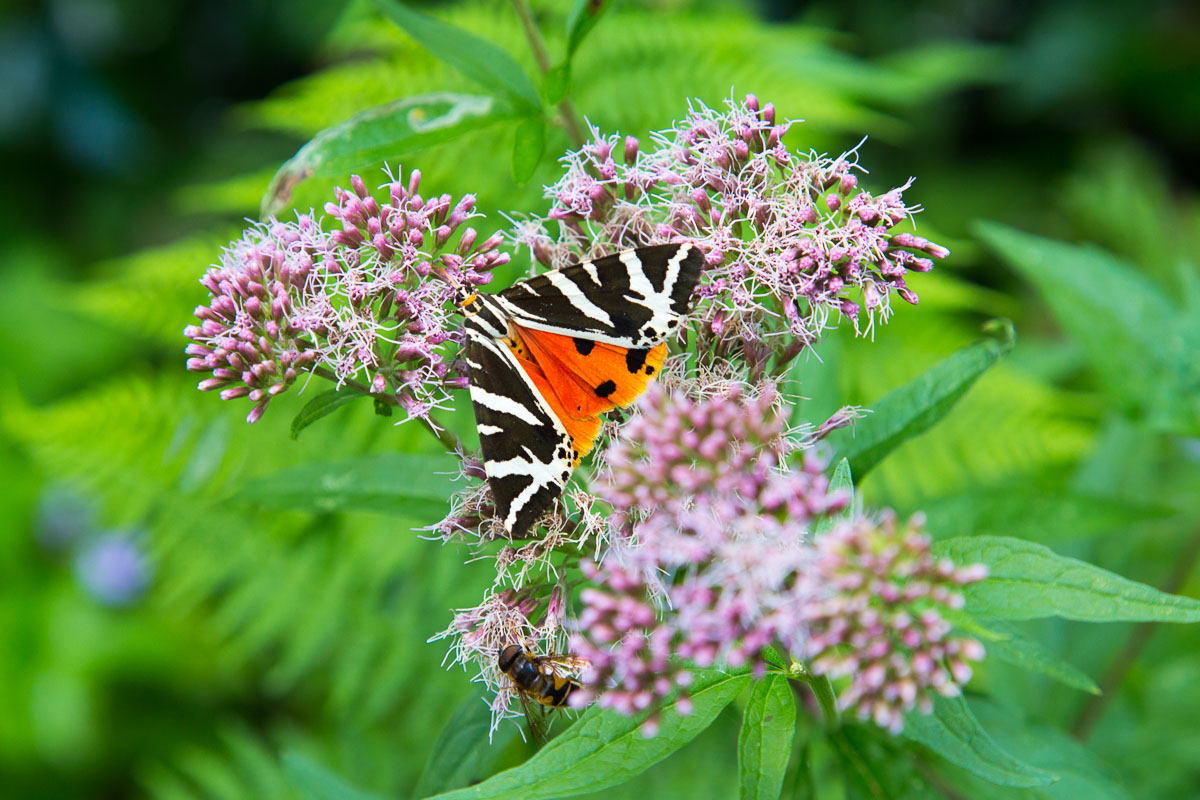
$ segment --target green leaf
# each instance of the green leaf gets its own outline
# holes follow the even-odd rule
[[[754,685],[750,698],[745,708],[738,744],[738,758],[741,790],[740,795],[743,800],[776,800],[780,795],[790,755],[796,720],[795,699],[787,677],[775,674],[768,674]]]
[[[571,74],[570,62],[564,62],[549,68],[544,77],[544,92],[548,105],[557,106],[565,98],[569,89]]]
[[[831,436],[839,456],[847,458],[853,475],[861,482],[866,473],[889,453],[905,441],[927,430],[945,416],[980,376],[1013,347],[1014,337],[1010,322],[992,323],[999,337],[985,339],[965,347],[908,383],[887,394],[872,406],[872,413],[860,420],[852,430],[841,430]]]
[[[1034,797],[1050,800],[1128,800],[1129,796],[1112,769],[1083,745],[1060,730],[1031,720],[1019,719],[996,703],[981,699],[972,701],[973,708],[981,722],[1000,745],[1028,763],[1053,772],[1060,779],[1051,785],[1036,788],[1030,794]],[[965,796],[975,797],[968,787],[961,787]]]
[[[945,759],[977,775],[999,785],[1028,787],[1048,785],[1058,779],[1055,774],[1024,763],[1000,748],[980,725],[964,699],[937,697],[932,715],[913,712],[906,716],[903,736],[926,746]]]
[[[1036,288],[1066,332],[1076,341],[1111,394],[1120,400],[1127,411],[1159,427],[1195,432],[1200,418],[1200,401],[1184,389],[1195,388],[1194,352],[1187,352],[1181,315],[1159,287],[1126,262],[1100,249],[1080,247],[1031,235],[996,223],[979,223],[977,235],[1009,265]]]
[[[448,455],[422,455],[387,453],[338,462],[311,463],[289,468],[247,482],[233,495],[234,499],[261,507],[313,512],[364,511],[400,514],[410,516],[416,513],[444,513],[444,503],[456,487],[451,478],[458,472],[455,459]]]
[[[854,514],[854,505],[857,500],[850,466],[847,458],[842,458],[839,462],[830,481],[829,489],[831,494],[838,491],[845,491],[848,495],[848,502],[845,509],[840,514],[824,516],[818,520],[814,528],[814,534],[818,535],[827,531],[838,521]]]
[[[307,403],[299,413],[293,418],[290,428],[290,437],[293,441],[297,440],[300,432],[313,423],[355,399],[365,397],[361,393],[348,390],[331,389],[320,393]]]
[[[977,536],[955,538],[935,543],[934,552],[959,564],[984,563],[989,569],[988,579],[965,588],[968,611],[976,615],[1015,620],[1053,616],[1082,621],[1104,622],[1127,621],[1200,622],[1200,600],[1163,593],[1152,587],[1132,581],[1085,562],[1059,555],[1043,545],[1008,537]]]
[[[377,165],[452,139],[502,120],[512,118],[513,113],[490,96],[440,92],[412,96],[366,110],[339,124],[320,131],[275,173],[262,200],[262,216],[274,215],[287,206],[297,184],[311,177],[344,177],[352,172]]]
[[[1132,502],[1112,497],[1072,492],[1053,492],[1031,486],[1013,486],[976,489],[923,502],[921,508],[927,519],[926,528],[937,537],[1000,534],[1039,541],[1059,541],[1082,538],[1099,533],[1124,529],[1135,523],[1171,516],[1175,511],[1159,506]]]
[[[541,117],[525,119],[516,127],[512,159],[512,171],[514,180],[519,184],[525,184],[535,171],[543,155],[545,144],[545,122]]]
[[[413,793],[413,797],[423,797],[477,782],[483,778],[482,769],[485,761],[493,755],[493,746],[489,738],[491,710],[479,692],[473,690],[449,719],[431,751],[431,755]]]
[[[682,747],[710,725],[716,717],[745,687],[752,679],[748,673],[729,674],[708,671],[697,674],[695,683],[689,694],[693,706],[689,714],[682,716],[675,712],[673,702],[663,709],[660,728],[655,736],[648,738],[640,731],[644,716],[626,717],[613,711],[592,707],[572,726],[522,765],[500,773],[479,784],[436,796],[440,800],[547,800],[585,792],[595,792],[627,781]]]
[[[613,5],[613,0],[576,0],[567,17],[567,57],[568,63],[588,35],[604,15]]]
[[[453,25],[417,12],[394,0],[376,0],[376,4],[385,15],[437,58],[487,89],[500,94],[528,112],[540,110],[541,102],[536,87],[524,70],[508,53],[490,42]]]
[[[990,639],[986,646],[988,656],[1038,674],[1044,675],[1072,688],[1093,694],[1100,694],[1100,689],[1093,679],[1081,670],[1057,656],[1035,640],[1027,639],[1009,627],[997,621],[987,621],[987,625],[995,632],[1003,635]]]
[[[283,756],[285,771],[290,783],[308,800],[381,800],[380,796],[367,793],[351,786],[335,775],[327,771],[296,751],[292,751]]]

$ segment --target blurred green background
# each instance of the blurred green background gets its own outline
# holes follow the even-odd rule
[[[471,689],[464,674],[441,670],[442,647],[424,641],[449,622],[449,608],[474,604],[490,580],[488,569],[411,531],[437,519],[437,506],[390,513],[283,511],[249,482],[291,465],[397,450],[437,452],[417,427],[393,427],[360,402],[289,441],[288,424],[307,396],[283,395],[256,427],[242,423],[248,408],[198,393],[184,366],[182,329],[204,294],[196,279],[257,208],[272,172],[314,133],[371,106],[426,91],[474,89],[360,2],[57,0],[6,4],[0,22],[0,336],[10,343],[0,394],[0,798],[295,797],[278,756],[293,749],[377,792],[404,797],[416,787],[434,738]],[[604,18],[577,55],[573,102],[600,129],[643,136],[683,115],[689,96],[711,104],[751,91],[801,123],[788,137],[792,148],[838,153],[871,136],[859,153],[878,191],[919,177],[905,198],[925,205],[917,230],[954,251],[935,273],[913,279],[922,306],[903,309],[871,342],[837,334],[793,373],[813,421],[843,402],[869,403],[975,337],[983,319],[1013,318],[1019,343],[936,430],[906,445],[863,485],[867,505],[929,510],[935,534],[939,519],[968,520],[972,531],[1025,536],[1149,584],[1195,596],[1200,504],[1200,431],[1154,415],[1156,388],[1104,369],[1092,347],[1114,321],[1052,295],[979,219],[1106,251],[1196,318],[1200,234],[1200,7],[1187,2],[688,2],[624,2]],[[1008,718],[1072,730],[1136,798],[1200,796],[1200,633],[1162,628],[1131,650],[1132,626],[1051,622],[1023,628],[1109,689],[1101,702],[998,664],[976,679],[998,704],[985,723],[1003,743]],[[483,211],[544,211],[540,185],[554,181],[567,137],[553,132],[535,178],[517,187],[509,170],[513,131],[500,125],[404,158],[404,168],[421,167],[426,191],[477,192]],[[730,797],[738,719],[730,710],[709,733],[610,797]],[[533,63],[510,5],[496,1],[421,6],[504,47],[532,71]],[[567,3],[534,3],[552,53],[561,53]],[[297,207],[321,206],[334,182],[312,179],[298,191]],[[817,797],[846,796],[838,779],[817,771]],[[498,762],[522,755],[512,738],[496,748]],[[997,502],[979,511],[981,490]]]

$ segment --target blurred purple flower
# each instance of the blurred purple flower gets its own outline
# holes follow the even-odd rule
[[[100,535],[84,547],[77,556],[75,562],[75,572],[80,583],[96,600],[105,605],[116,607],[128,606],[140,598],[148,586],[152,575],[152,568],[135,535],[124,532],[109,532]]]
[[[189,370],[213,374],[198,385],[201,390],[220,389],[223,400],[246,396],[254,405],[247,422],[257,422],[272,397],[286,390],[304,371],[320,369],[340,385],[349,382],[403,409],[409,417],[425,418],[449,398],[448,390],[457,384],[443,346],[460,340],[461,332],[451,319],[456,289],[488,283],[491,269],[510,258],[496,250],[499,234],[480,241],[474,229],[461,227],[473,215],[474,197],[468,194],[455,203],[448,194],[424,199],[418,192],[421,174],[414,170],[405,184],[398,174],[383,185],[388,201],[376,201],[358,175],[351,178],[352,191],[339,188],[325,210],[336,228],[326,233],[313,215],[300,215],[294,223],[272,219],[251,229],[222,253],[221,262],[201,279],[212,299],[195,310],[201,324],[187,327]]]

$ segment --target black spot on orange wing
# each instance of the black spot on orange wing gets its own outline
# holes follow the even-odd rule
[[[654,366],[646,366],[644,371],[647,376],[653,375],[655,371]]]
[[[596,386],[594,391],[597,396],[602,398],[606,398],[616,391],[616,383],[611,379],[603,382]]]
[[[596,343],[592,340],[578,338],[574,338],[573,341],[574,346],[577,353],[582,356],[586,356],[591,353]]]
[[[642,369],[646,361],[650,349],[631,349],[627,351],[625,358],[627,369],[629,373],[635,373]]]

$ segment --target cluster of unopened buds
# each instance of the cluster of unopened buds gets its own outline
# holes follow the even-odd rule
[[[790,152],[782,142],[792,123],[778,120],[774,106],[749,95],[741,102],[730,101],[722,112],[694,102],[688,115],[673,127],[653,135],[654,147],[647,152],[634,137],[605,136],[593,128],[593,140],[564,158],[564,176],[545,191],[553,206],[546,217],[521,220],[512,235],[546,267],[557,268],[580,259],[630,247],[687,239],[702,245],[710,267],[698,291],[697,314],[703,318],[708,347],[716,358],[737,351],[755,374],[762,374],[774,355],[776,370],[816,341],[824,330],[847,316],[861,333],[871,331],[876,318],[887,321],[892,293],[915,305],[919,298],[904,280],[909,271],[926,272],[949,250],[901,228],[919,209],[902,198],[911,181],[877,196],[859,185],[856,150],[834,157]]]
[[[221,261],[200,279],[212,297],[195,311],[200,324],[187,327],[189,370],[212,374],[198,385],[204,391],[219,389],[223,399],[246,397],[254,404],[247,421],[258,421],[270,400],[308,372],[319,372],[337,383],[371,393],[385,403],[401,407],[409,417],[424,418],[449,399],[448,390],[466,385],[446,355],[446,345],[461,340],[461,330],[451,318],[456,287],[487,284],[493,268],[509,261],[509,254],[498,252],[499,234],[481,240],[474,228],[463,226],[474,214],[474,196],[468,195],[456,202],[447,194],[424,198],[419,193],[420,173],[414,170],[406,183],[397,176],[382,187],[389,199],[380,203],[357,175],[351,178],[351,190],[339,189],[324,209],[336,228],[328,233],[311,213],[289,222],[272,219],[250,229],[222,252]]]
[[[943,615],[963,607],[961,588],[986,578],[984,565],[959,566],[931,554],[931,539],[922,531],[923,519],[918,515],[901,526],[892,512],[883,513],[878,521],[865,518],[842,521],[814,542],[816,557],[813,570],[807,575],[810,598],[801,610],[806,636],[796,643],[798,653],[810,660],[813,672],[851,681],[838,697],[840,706],[897,733],[903,726],[904,714],[916,708],[925,713],[931,712],[934,693],[953,698],[973,674],[969,663],[983,659],[984,648],[976,639],[951,635],[952,626]]]

